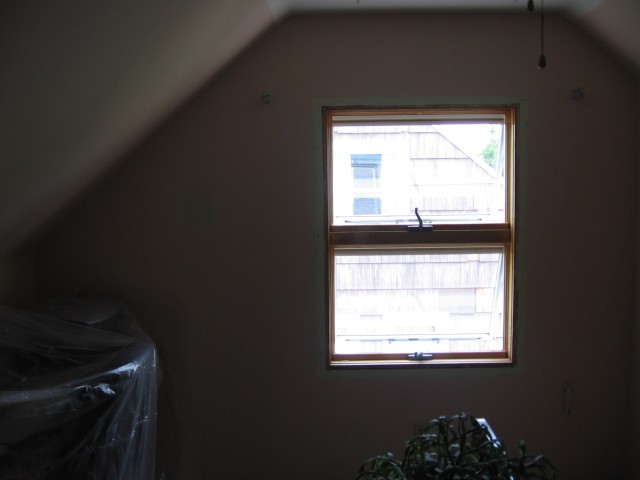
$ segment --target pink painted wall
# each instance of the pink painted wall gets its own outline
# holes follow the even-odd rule
[[[638,92],[632,76],[587,37],[558,16],[547,18],[547,70],[537,69],[539,23],[527,14],[502,16],[393,15],[292,17],[271,30],[161,127],[43,237],[37,252],[36,277],[40,299],[68,290],[95,290],[122,296],[159,347],[165,369],[160,451],[170,478],[259,478],[350,479],[364,459],[390,450],[400,455],[415,423],[464,411],[487,418],[509,447],[525,438],[532,452],[544,452],[558,465],[562,478],[599,479],[621,477],[624,448],[615,442],[628,431],[636,240],[637,201]],[[528,113],[522,134],[519,282],[518,361],[516,367],[335,372],[324,369],[322,170],[316,109],[322,99],[348,97],[458,98],[503,97],[522,99]],[[563,384],[572,384],[571,415],[563,414]],[[583,87],[587,96],[579,103],[570,98],[572,88]],[[260,91],[269,90],[272,103],[261,105]]]
[[[640,277],[640,257],[635,258],[637,262],[636,281],[635,285],[636,299],[635,323],[632,335],[634,347],[633,351],[632,368],[632,377],[631,381],[632,393],[630,398],[628,442],[627,450],[628,454],[628,461],[626,462],[628,478],[632,478],[640,469],[640,457],[637,453],[640,448],[640,293],[638,280]],[[638,132],[637,139],[639,152],[637,162],[640,162],[640,122],[638,122]],[[638,84],[638,91],[640,91],[640,78]],[[636,227],[640,228],[640,222],[639,220]],[[638,104],[638,110],[640,113],[640,101]],[[637,252],[640,253],[640,248]]]
[[[10,255],[0,255],[0,304],[5,305],[10,305],[16,308],[30,309],[34,304],[36,295],[35,289],[34,254],[32,249],[25,248],[15,252]]]

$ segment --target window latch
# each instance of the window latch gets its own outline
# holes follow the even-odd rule
[[[408,231],[412,232],[423,231],[432,231],[434,227],[430,224],[424,225],[424,223],[420,215],[419,214],[417,206],[414,211],[415,214],[419,222],[419,226],[410,226],[408,227]]]
[[[433,355],[431,354],[426,354],[422,352],[414,352],[416,353],[408,354],[406,359],[411,360],[418,361],[429,360],[433,359]]]

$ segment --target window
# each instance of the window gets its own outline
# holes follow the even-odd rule
[[[352,154],[351,159],[353,178],[354,197],[353,202],[353,215],[377,215],[381,214],[381,199],[379,198],[380,178],[380,170],[381,154]]]
[[[516,107],[461,108],[324,108],[327,185],[327,271],[329,315],[329,361],[332,366],[377,366],[459,364],[511,364],[514,284],[514,167]]]

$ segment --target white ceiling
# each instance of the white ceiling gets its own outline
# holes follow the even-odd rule
[[[0,2],[0,188],[0,255],[24,244],[65,206],[99,177],[200,86],[270,27],[291,14],[319,12],[442,11],[485,11],[526,12],[526,0],[183,0],[179,2],[151,0],[55,0],[31,0],[27,2]],[[544,0],[545,11],[561,14],[590,32],[640,75],[640,0]],[[543,0],[534,0],[538,9]]]

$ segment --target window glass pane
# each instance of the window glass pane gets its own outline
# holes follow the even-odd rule
[[[391,121],[373,124],[334,122],[332,134],[332,204],[334,225],[350,224],[415,223],[415,207],[425,221],[436,223],[457,222],[505,222],[505,158],[504,121],[492,118],[484,120],[406,122]],[[382,208],[374,216],[358,217],[355,199],[377,197]]]
[[[379,181],[379,169],[366,166],[354,166],[353,169],[354,187],[363,189],[366,188],[377,188]]]
[[[360,197],[358,198],[354,198],[354,204],[353,211],[354,215],[379,215],[381,211],[381,204],[379,198]]]
[[[401,250],[369,251],[361,249],[336,249],[334,259],[334,350],[336,354],[439,352],[482,352],[501,351],[504,347],[504,250],[499,247],[481,248],[425,248],[411,251]]]
[[[354,187],[357,189],[377,189],[380,185],[380,175],[381,155],[377,154],[351,154],[351,162],[353,169]]]

